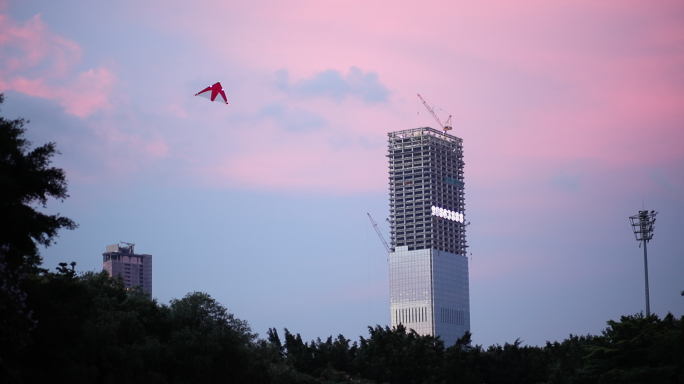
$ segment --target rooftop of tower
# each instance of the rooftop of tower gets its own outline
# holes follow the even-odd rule
[[[391,132],[388,133],[388,137],[396,139],[404,139],[413,137],[430,136],[434,137],[437,139],[446,141],[451,142],[462,143],[463,139],[457,137],[449,134],[444,131],[439,130],[429,127],[418,127],[420,128],[415,128]]]

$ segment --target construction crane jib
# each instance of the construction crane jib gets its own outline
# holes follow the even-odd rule
[[[449,130],[452,130],[451,121],[452,117],[450,114],[446,122],[446,124],[442,124],[441,120],[437,116],[434,111],[421,96],[422,95],[418,94],[417,95],[422,102],[426,108],[437,122],[445,133]]]
[[[383,244],[387,252],[387,253],[391,253],[390,247],[389,246],[384,238],[381,233],[377,224],[369,213],[367,213],[368,216],[375,230]]]

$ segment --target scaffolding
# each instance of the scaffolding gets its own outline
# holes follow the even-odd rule
[[[466,227],[465,221],[449,220],[432,214],[432,206],[438,207],[465,215],[464,183],[463,140],[456,137],[429,127],[424,127],[388,133],[388,150],[389,166],[391,249],[394,253],[396,247],[407,246],[408,250],[435,249],[465,256],[467,247],[465,231]]]

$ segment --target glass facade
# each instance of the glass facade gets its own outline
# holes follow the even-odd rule
[[[447,347],[453,345],[465,332],[470,330],[468,257],[437,250],[432,250],[433,290],[433,301],[436,315],[434,320],[435,326],[435,335],[439,335]]]
[[[395,247],[395,252],[390,253],[389,263],[390,267],[390,295],[391,323],[393,327],[401,323],[420,334],[427,335],[434,334],[433,314],[432,259],[431,250],[420,250],[408,251],[407,247]]]
[[[402,324],[420,334],[440,336],[447,347],[453,345],[470,327],[468,260],[466,256],[466,230],[462,140],[431,128],[418,128],[390,133],[388,153],[389,163],[391,248],[390,259],[390,306],[392,327]]]

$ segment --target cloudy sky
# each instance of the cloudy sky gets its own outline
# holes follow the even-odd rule
[[[154,296],[164,303],[193,291],[206,291],[263,335],[269,326],[301,333],[305,339],[341,334],[356,340],[371,325],[389,323],[388,257],[367,218],[367,211],[383,224],[388,214],[386,132],[436,124],[415,97],[418,92],[436,107],[441,119],[453,114],[454,134],[463,138],[466,164],[466,213],[470,251],[471,326],[475,343],[487,345],[520,340],[535,345],[576,334],[599,333],[607,320],[644,310],[643,254],[632,234],[628,218],[642,208],[659,211],[655,235],[648,247],[652,312],[684,315],[684,123],[684,4],[680,1],[304,1],[120,0],[115,2],[0,0],[0,91],[6,95],[2,116],[30,118],[27,135],[36,144],[54,140],[62,153],[53,163],[67,170],[71,197],[63,203],[51,202],[49,210],[73,218],[81,228],[62,233],[55,246],[43,251],[46,267],[76,260],[79,270],[99,270],[105,246],[120,241],[136,242],[136,251],[154,255]],[[192,96],[217,80],[223,83],[230,107]]]

